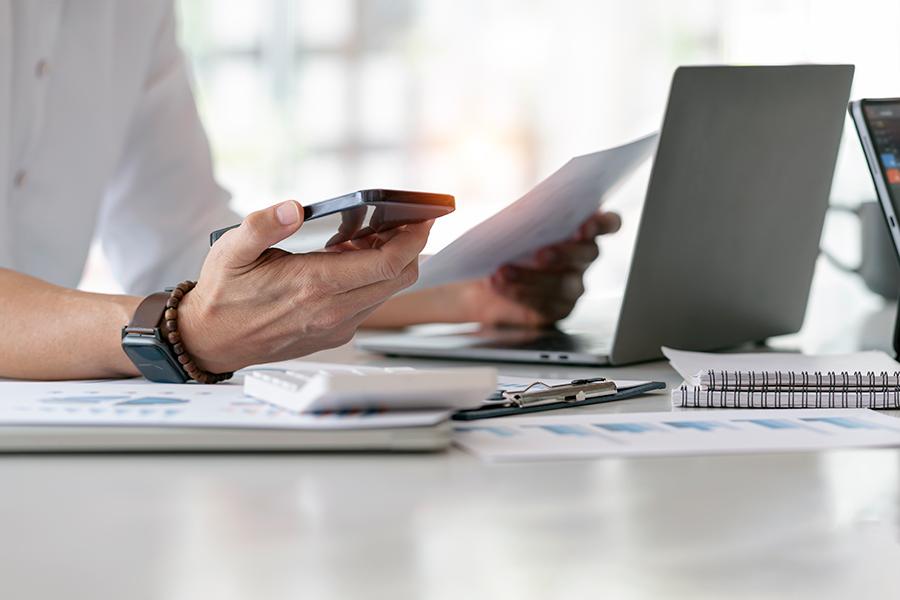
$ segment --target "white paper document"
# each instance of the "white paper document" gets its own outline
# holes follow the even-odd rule
[[[625,145],[574,158],[511,205],[467,232],[445,248],[422,263],[418,281],[410,290],[422,289],[456,281],[479,278],[491,274],[500,266],[522,260],[540,248],[569,238],[598,207],[608,194],[654,152],[658,136],[652,134]]]
[[[321,414],[300,414],[288,411],[244,395],[242,386],[236,383],[207,386],[200,385],[146,384],[139,380],[135,382],[88,383],[51,382],[47,383],[9,382],[0,383],[0,426],[17,425],[59,425],[185,427],[316,430],[335,430],[416,427],[428,427],[447,419],[451,412],[445,410],[380,412],[373,411]]]
[[[619,414],[595,414],[506,418],[454,424],[454,443],[487,461],[522,461],[590,458],[618,456],[686,455],[802,451],[858,447],[900,447],[900,420],[865,409],[819,410],[801,409],[789,412],[759,409]]]

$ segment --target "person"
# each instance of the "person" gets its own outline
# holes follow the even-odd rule
[[[419,259],[432,223],[405,226],[340,251],[292,254],[270,247],[302,227],[302,206],[292,199],[248,215],[240,225],[207,249],[208,232],[234,222],[226,192],[215,183],[208,144],[197,114],[184,58],[177,44],[175,15],[171,0],[100,0],[91,4],[0,0],[0,323],[0,377],[32,379],[73,379],[133,376],[139,373],[121,347],[122,327],[130,321],[143,296],[199,275],[196,287],[184,296],[178,309],[179,343],[200,369],[213,373],[232,371],[251,364],[293,358],[346,343],[359,327],[396,327],[432,321],[531,326],[550,325],[568,314],[583,291],[582,274],[599,253],[594,237],[619,229],[618,216],[599,212],[571,239],[540,251],[526,264],[504,266],[489,278],[394,296],[416,280]],[[77,290],[91,241],[98,238],[112,270],[128,295],[97,294]]]

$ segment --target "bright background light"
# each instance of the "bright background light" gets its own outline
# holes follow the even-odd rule
[[[200,110],[211,139],[220,181],[233,193],[233,206],[242,213],[291,197],[307,203],[365,187],[394,187],[453,193],[457,197],[459,212],[440,221],[428,250],[435,251],[480,220],[502,208],[572,156],[623,142],[659,127],[673,71],[679,64],[837,62],[857,65],[853,97],[900,96],[900,41],[895,30],[900,18],[900,4],[892,0],[860,0],[852,4],[833,0],[348,0],[180,0],[182,42],[193,67]],[[592,292],[620,289],[625,279],[648,168],[615,196],[610,204],[625,216],[623,233],[603,241],[603,257],[588,277]],[[875,195],[854,134],[848,123],[835,179],[833,202],[854,205]],[[830,307],[875,306],[878,302],[855,279],[823,264],[816,275],[815,294],[832,297]],[[851,218],[830,216],[823,243],[850,263],[858,258],[858,232]]]

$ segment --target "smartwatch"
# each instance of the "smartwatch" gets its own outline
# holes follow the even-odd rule
[[[162,383],[186,383],[191,379],[178,360],[176,354],[165,338],[160,326],[171,290],[150,295],[143,300],[136,310],[131,323],[122,328],[122,349],[144,377],[150,381]]]

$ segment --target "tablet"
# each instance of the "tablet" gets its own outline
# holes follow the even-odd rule
[[[851,102],[849,110],[857,130],[876,189],[879,202],[882,208],[895,247],[900,257],[900,230],[897,219],[900,197],[900,98],[892,99],[867,99]]]

